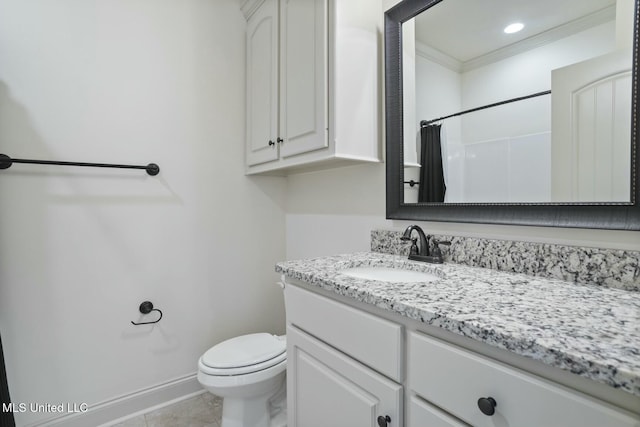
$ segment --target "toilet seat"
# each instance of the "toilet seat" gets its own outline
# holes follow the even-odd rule
[[[280,337],[265,333],[256,333],[232,338],[214,346],[205,353],[199,360],[199,368],[202,373],[215,376],[232,376],[249,374],[270,368],[277,365],[286,360],[286,342],[284,337]]]

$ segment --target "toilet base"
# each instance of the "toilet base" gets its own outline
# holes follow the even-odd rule
[[[286,382],[284,378],[277,392],[252,398],[239,398],[227,397],[223,399],[222,418],[221,427],[286,427]]]
[[[265,409],[268,400],[267,396],[262,398],[248,399],[244,399],[224,398],[223,405],[221,427],[269,427],[270,418],[268,413]]]

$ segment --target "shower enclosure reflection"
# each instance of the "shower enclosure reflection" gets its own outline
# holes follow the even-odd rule
[[[573,0],[532,2],[528,5],[507,0],[480,2],[473,0],[445,0],[403,24],[404,181],[418,181],[418,186],[404,185],[404,203],[427,202],[468,203],[629,202],[631,198],[631,81],[634,3],[627,0]],[[516,20],[524,21],[524,30],[514,34],[504,34],[501,29]]]

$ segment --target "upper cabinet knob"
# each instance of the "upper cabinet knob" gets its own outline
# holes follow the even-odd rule
[[[282,143],[284,140],[280,137],[278,137],[276,141],[278,142],[276,143]]]
[[[387,427],[389,422],[391,422],[391,418],[387,415],[385,416],[380,416],[377,418],[377,422],[379,427]]]
[[[495,407],[497,406],[497,402],[491,397],[483,398],[485,397],[478,399],[478,403],[477,401],[478,406],[482,413],[488,416],[492,416],[495,412]]]

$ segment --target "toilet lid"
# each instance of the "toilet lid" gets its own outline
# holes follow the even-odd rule
[[[207,351],[201,358],[203,364],[211,368],[225,369],[232,368],[249,366],[261,363],[277,357],[286,351],[286,341],[276,336],[266,333],[258,333],[235,337],[216,345]]]

